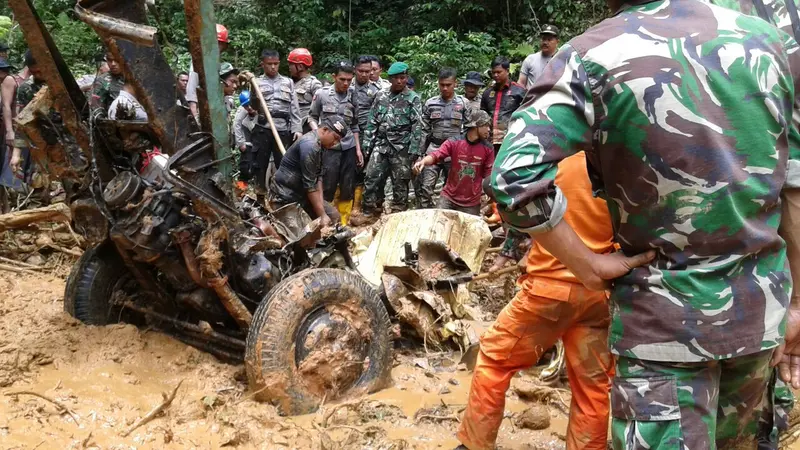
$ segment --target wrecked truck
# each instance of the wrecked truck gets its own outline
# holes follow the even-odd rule
[[[16,125],[28,136],[35,162],[63,183],[75,228],[91,244],[69,274],[64,299],[65,311],[85,323],[95,325],[123,322],[154,328],[226,360],[243,360],[254,398],[275,403],[281,413],[291,415],[312,412],[324,401],[376,391],[390,384],[395,320],[415,321],[414,329],[426,336],[467,335],[457,320],[468,314],[446,309],[464,299],[464,285],[479,268],[490,237],[487,227],[457,213],[432,213],[425,237],[418,230],[401,232],[398,225],[363,239],[359,258],[351,254],[353,232],[343,227],[323,229],[296,204],[272,211],[247,196],[235,196],[231,180],[231,155],[221,89],[216,75],[219,62],[212,0],[184,0],[191,55],[200,80],[198,122],[179,101],[175,77],[160,48],[157,28],[151,25],[146,1],[80,0],[74,14],[94,30],[118,62],[148,116],[147,123],[105,119],[91,113],[86,100],[30,0],[8,0],[47,85],[16,119]],[[457,253],[465,247],[468,262]]]

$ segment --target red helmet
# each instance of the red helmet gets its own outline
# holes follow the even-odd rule
[[[216,24],[217,39],[219,43],[220,42],[229,43],[229,35],[228,30],[225,26],[220,24]]]
[[[313,64],[313,59],[311,54],[308,49],[304,48],[296,48],[289,53],[288,58],[288,63],[302,64],[310,68]]]

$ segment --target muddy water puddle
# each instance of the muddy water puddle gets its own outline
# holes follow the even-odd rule
[[[293,418],[280,417],[273,406],[255,402],[247,388],[243,367],[224,364],[209,355],[160,334],[125,325],[90,327],[78,323],[62,312],[63,279],[22,276],[0,273],[0,291],[5,294],[0,306],[0,449],[209,449],[230,448],[253,449],[450,449],[458,444],[454,437],[458,424],[457,420],[415,419],[415,415],[455,415],[465,405],[472,374],[455,369],[456,354],[426,358],[425,352],[398,352],[393,370],[394,386],[362,399],[346,401],[362,405],[343,409],[336,404],[325,405],[319,413]],[[507,449],[562,449],[567,416],[553,408],[551,428],[542,431],[518,430],[509,419],[504,420],[498,444]],[[167,412],[125,436],[130,427],[163,401],[162,394],[171,392],[179,382],[183,382]],[[507,399],[507,414],[517,413],[529,406],[511,393]],[[46,400],[29,395],[7,395],[22,391],[38,393],[68,408],[77,421]],[[443,358],[452,362],[441,366]]]

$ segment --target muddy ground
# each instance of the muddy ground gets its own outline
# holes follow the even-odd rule
[[[348,406],[327,405],[317,414],[293,418],[280,417],[272,406],[252,401],[242,366],[224,364],[209,355],[163,335],[128,325],[97,327],[83,325],[64,313],[62,299],[66,269],[54,274],[31,275],[0,272],[0,449],[132,449],[287,448],[308,449],[451,449],[459,443],[453,438],[468,391],[471,374],[457,367],[458,354],[443,353],[429,354],[414,349],[397,351],[393,372],[394,386]],[[567,417],[555,403],[545,410],[551,425],[540,432],[516,427],[513,417],[533,405],[510,392],[507,401],[507,418],[503,423],[499,444],[506,449],[562,449]],[[169,394],[181,382],[174,400],[164,415],[122,437],[131,426],[163,401],[162,393]],[[28,394],[14,395],[24,390],[43,395],[70,409],[66,413],[50,402]],[[514,383],[530,386],[534,376],[522,375]],[[569,392],[559,391],[565,403],[569,402]]]

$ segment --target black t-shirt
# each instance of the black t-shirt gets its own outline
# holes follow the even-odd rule
[[[303,136],[288,149],[281,162],[280,166],[271,183],[270,191],[274,201],[284,204],[295,203],[307,203],[307,193],[316,191],[318,182],[321,178],[322,172],[322,150],[316,131],[311,131]]]

